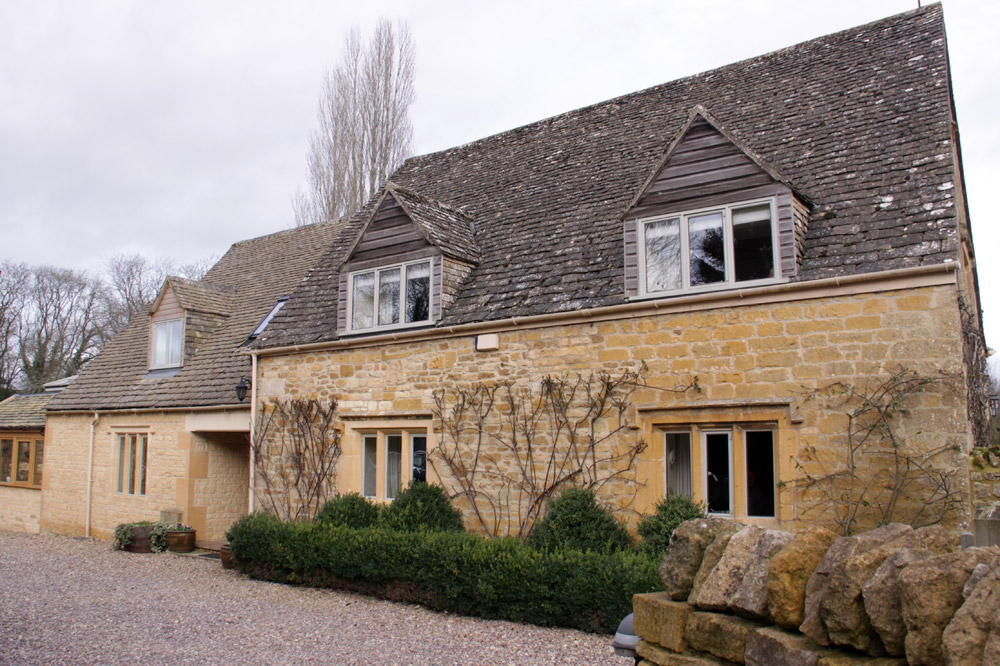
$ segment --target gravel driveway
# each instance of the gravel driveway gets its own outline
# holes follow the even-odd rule
[[[613,656],[609,637],[568,630],[460,617],[340,592],[299,588],[251,580],[222,569],[218,561],[169,554],[145,555],[111,551],[109,542],[0,531],[0,664],[41,666],[128,665],[218,665],[395,664],[494,664],[625,665],[631,661]]]

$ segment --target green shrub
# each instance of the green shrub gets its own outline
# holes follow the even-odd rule
[[[419,603],[436,610],[483,617],[581,629],[594,632],[613,633],[620,619],[632,611],[632,595],[663,589],[657,573],[658,562],[646,554],[630,552],[601,553],[572,550],[536,550],[513,539],[488,539],[474,534],[434,531],[405,532],[382,528],[360,529],[317,523],[285,523],[265,514],[253,514],[235,523],[227,533],[235,565],[246,574],[270,581],[347,589],[392,600]]]
[[[315,520],[318,523],[356,528],[374,527],[378,524],[381,507],[370,500],[356,493],[350,493],[345,495],[341,495],[323,505]]]
[[[533,526],[528,541],[531,546],[547,550],[572,549],[583,551],[610,552],[628,549],[631,544],[631,539],[624,525],[613,516],[609,510],[599,504],[592,491],[570,487],[550,500],[547,515]]]
[[[654,514],[644,517],[640,522],[637,531],[641,538],[640,549],[654,555],[661,556],[665,553],[670,541],[671,535],[678,525],[686,521],[704,516],[703,505],[697,504],[687,497],[672,494],[666,496],[656,505]]]
[[[383,508],[379,524],[388,529],[403,531],[433,530],[451,532],[460,532],[464,530],[460,511],[452,506],[446,492],[442,487],[421,482],[413,482],[398,494],[392,502]]]

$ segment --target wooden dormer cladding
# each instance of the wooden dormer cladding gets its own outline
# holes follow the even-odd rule
[[[391,194],[387,194],[375,212],[371,221],[358,241],[350,259],[351,264],[397,257],[415,252],[425,251],[432,246],[419,231],[401,206]]]
[[[638,220],[764,199],[774,199],[781,278],[789,278],[798,274],[798,259],[805,234],[808,209],[791,188],[764,165],[761,160],[739,144],[718,125],[705,110],[697,107],[655,173],[647,182],[624,217],[625,271],[625,286],[628,297],[639,294],[638,258]]]

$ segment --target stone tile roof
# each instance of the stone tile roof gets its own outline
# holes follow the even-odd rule
[[[165,281],[173,290],[181,307],[185,310],[221,315],[228,315],[231,309],[235,288],[229,285],[221,285],[174,276],[168,276]]]
[[[343,222],[306,226],[236,243],[209,271],[200,283],[170,278],[192,308],[221,303],[220,295],[231,294],[228,314],[176,376],[147,378],[147,357],[149,334],[149,313],[139,315],[92,360],[73,383],[55,397],[49,405],[51,411],[217,406],[237,404],[234,389],[241,376],[250,376],[249,359],[239,347],[281,296],[290,294],[342,230]]]
[[[437,326],[615,305],[625,302],[622,218],[629,204],[699,104],[760,160],[770,165],[813,205],[797,280],[806,280],[956,261],[959,244],[957,166],[953,156],[951,94],[942,8],[933,5],[553,117],[455,148],[410,159],[393,174],[391,182],[475,218],[474,239],[481,258]],[[336,338],[337,273],[364,211],[349,224],[346,231],[256,343],[263,347]]]
[[[46,407],[56,394],[52,393],[42,394],[15,394],[0,402],[0,431],[7,430],[40,430],[44,428]]]
[[[444,254],[475,264],[479,258],[479,251],[474,235],[474,222],[471,216],[463,211],[455,209],[442,203],[416,193],[390,182],[386,188],[429,241],[440,249]]]

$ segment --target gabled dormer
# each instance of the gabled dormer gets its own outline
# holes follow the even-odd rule
[[[179,370],[196,352],[202,343],[229,314],[232,305],[233,289],[173,276],[168,276],[152,305],[150,315],[148,363],[148,370],[169,373],[173,370]]]
[[[807,200],[770,165],[699,105],[692,110],[688,120],[629,206],[624,218],[626,295],[631,298],[659,297],[757,286],[786,281],[796,275],[808,216]]]
[[[441,319],[442,312],[453,299],[460,285],[479,260],[473,219],[464,212],[389,182],[382,191],[372,213],[358,234],[341,269],[338,310],[338,330],[345,335],[430,325]]]

